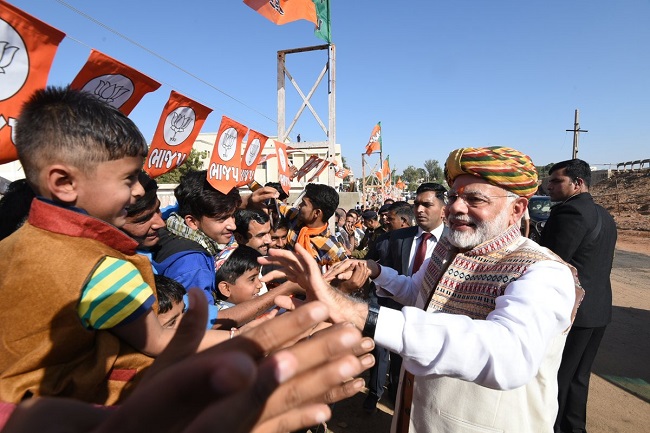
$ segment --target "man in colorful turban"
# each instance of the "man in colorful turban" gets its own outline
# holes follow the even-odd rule
[[[467,431],[470,425],[473,431],[552,432],[557,410],[557,374],[568,329],[582,292],[570,267],[556,255],[520,234],[519,221],[527,205],[527,199],[537,188],[535,169],[528,157],[511,148],[470,148],[453,151],[446,163],[446,173],[450,186],[445,211],[449,229],[416,273],[410,276],[399,275],[395,270],[370,260],[365,261],[381,296],[390,297],[406,306],[401,311],[355,301],[339,293],[322,279],[318,266],[304,250],[296,248],[297,257],[286,251],[274,251],[265,262],[283,265],[288,276],[308,291],[307,299],[318,299],[329,304],[333,322],[350,321],[375,339],[376,344],[403,356],[403,370],[392,429],[398,432]]]
[[[486,148],[462,148],[451,152],[445,164],[445,174],[447,182],[450,186],[457,177],[464,174],[468,174],[485,179],[488,183],[500,187],[520,196],[528,198],[536,192],[538,186],[537,181],[537,171],[530,157],[514,149],[503,147],[490,147]]]

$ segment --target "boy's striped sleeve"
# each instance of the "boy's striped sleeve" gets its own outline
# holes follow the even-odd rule
[[[98,265],[82,292],[80,301],[77,308],[80,318],[86,327],[96,329],[108,329],[123,323],[129,322],[149,311],[155,300],[152,289],[143,279],[136,267],[130,262],[111,257],[107,257]]]

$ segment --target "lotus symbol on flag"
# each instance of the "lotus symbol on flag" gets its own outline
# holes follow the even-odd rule
[[[171,113],[173,118],[170,127],[170,129],[174,131],[174,136],[170,137],[170,141],[176,141],[176,134],[180,132],[180,133],[184,132],[189,123],[193,120],[190,116],[187,117],[179,113],[173,112]]]
[[[269,5],[279,13],[280,15],[284,15],[284,12],[280,4],[280,0],[269,0]]]
[[[228,161],[234,157],[237,141],[237,133],[236,129],[232,128],[227,128],[222,134],[219,140],[218,147],[218,151],[223,161]]]
[[[255,138],[251,143],[251,144],[246,155],[245,161],[247,166],[251,166],[255,160],[259,152],[260,147],[260,143],[259,139]]]
[[[128,88],[114,84],[107,80],[99,80],[99,83],[93,92],[98,98],[112,105],[113,102],[124,94],[130,91]]]
[[[19,48],[15,46],[10,46],[8,42],[2,41],[0,44],[0,74],[6,74],[5,70],[12,62],[15,55]]]

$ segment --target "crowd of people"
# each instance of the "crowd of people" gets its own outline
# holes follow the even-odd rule
[[[536,169],[528,156],[507,147],[457,149],[444,163],[447,186],[429,181],[418,186],[413,203],[389,200],[374,209],[341,209],[337,190],[327,185],[309,184],[293,204],[278,184],[222,194],[209,183],[205,171],[187,171],[174,191],[177,204],[161,210],[156,181],[141,170],[148,145],[137,128],[126,116],[83,92],[54,87],[39,91],[25,104],[16,129],[16,146],[27,179],[16,182],[1,200],[0,291],[6,303],[0,311],[0,422],[7,432],[50,431],[65,426],[68,431],[192,431],[216,426],[223,431],[297,431],[327,420],[331,404],[368,388],[363,410],[372,414],[385,391],[396,406],[392,429],[396,432],[535,431],[586,431],[586,402],[590,367],[612,311],[609,275],[616,234],[610,215],[595,205],[588,194],[589,176],[576,159],[551,168],[550,196],[561,204],[553,209],[541,246],[520,234],[520,223],[538,183]],[[358,375],[370,368],[367,385]],[[598,265],[591,261],[598,250]]]

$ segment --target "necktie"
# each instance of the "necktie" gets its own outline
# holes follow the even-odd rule
[[[412,276],[416,273],[424,261],[426,257],[427,245],[427,241],[432,237],[432,233],[424,232],[421,236],[419,245],[418,245],[414,260],[412,271]]]

